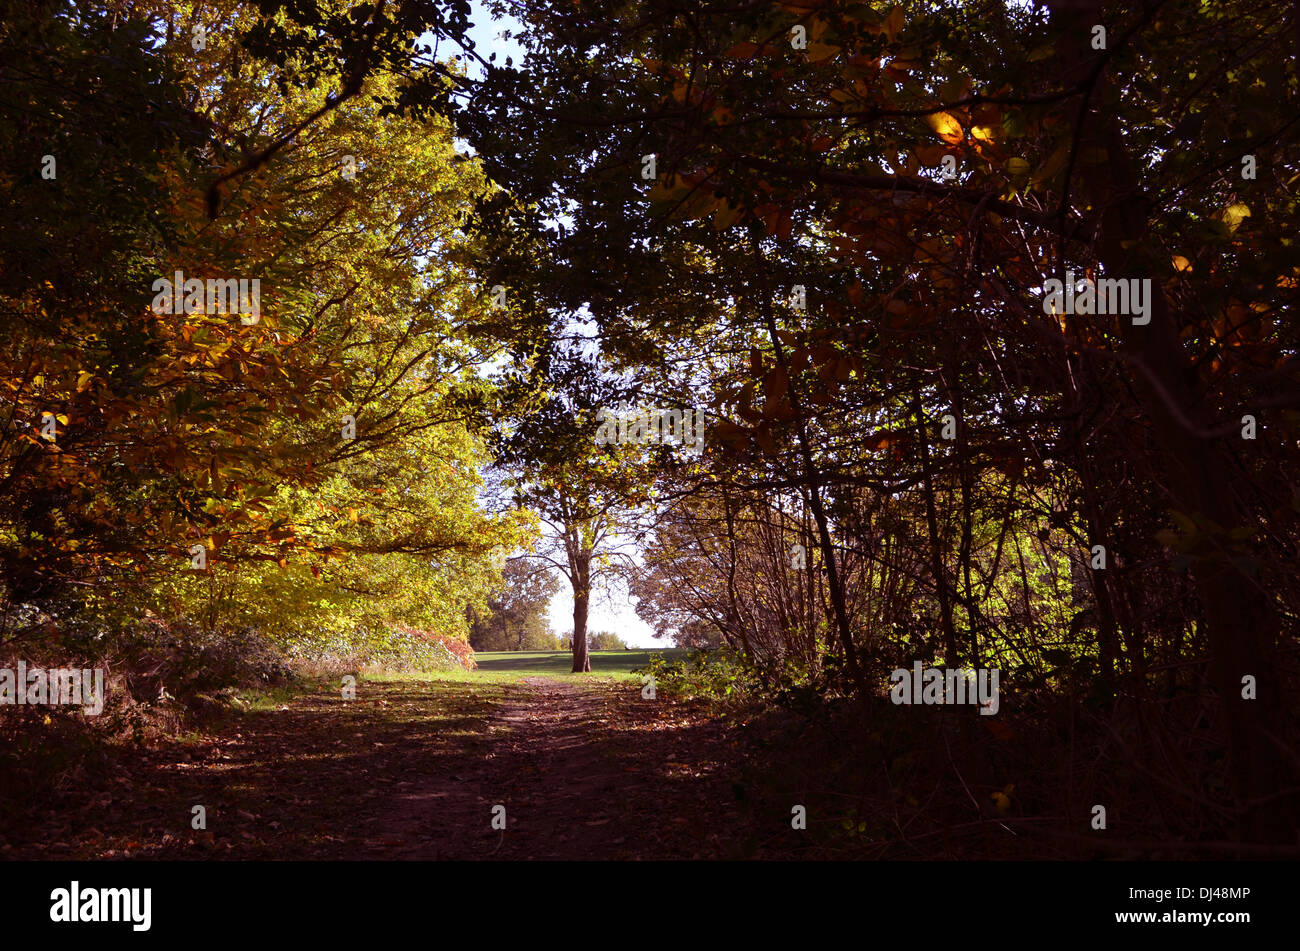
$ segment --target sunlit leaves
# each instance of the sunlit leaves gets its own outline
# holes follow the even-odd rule
[[[965,141],[965,133],[959,120],[953,115],[947,112],[935,112],[928,114],[925,118],[928,125],[944,141],[951,144],[957,144]]]

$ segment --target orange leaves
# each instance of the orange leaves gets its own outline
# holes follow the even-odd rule
[[[783,367],[776,366],[763,378],[762,389],[764,397],[763,416],[764,421],[781,422],[788,422],[794,419],[796,415],[789,401],[789,390],[790,382],[787,370]]]
[[[750,41],[745,41],[736,44],[728,49],[722,54],[725,58],[739,60],[749,60],[759,57],[775,57],[779,55],[778,49],[772,45],[762,44]]]
[[[943,161],[944,156],[951,153],[950,149],[938,144],[915,146],[911,151],[923,166],[931,168],[939,166]]]
[[[792,214],[789,208],[770,203],[765,203],[754,208],[754,212],[763,222],[767,234],[782,240],[787,240],[791,235],[793,223]]]
[[[909,432],[898,430],[880,430],[864,439],[861,445],[862,450],[868,452],[888,452],[893,459],[900,460],[904,459],[914,442],[913,435]]]
[[[929,114],[925,117],[926,122],[939,137],[949,144],[958,144],[964,142],[965,136],[961,123],[954,115],[948,112],[937,112]]]
[[[1235,299],[1230,301],[1225,311],[1216,317],[1213,324],[1214,334],[1221,347],[1240,347],[1260,342],[1271,332],[1272,322],[1265,314],[1261,313],[1255,308]]]
[[[831,389],[837,388],[838,383],[847,382],[851,379],[855,370],[860,368],[860,359],[854,356],[841,355],[838,351],[830,350],[831,356],[823,360],[817,374],[820,380],[828,385]],[[817,348],[814,352],[814,360],[819,352],[827,348]]]
[[[895,435],[887,430],[881,430],[867,437],[861,442],[860,447],[865,451],[874,451],[882,449],[887,449],[894,444]]]
[[[999,144],[1005,134],[1002,127],[1003,115],[997,107],[985,105],[969,109],[950,109],[931,112],[924,116],[925,123],[943,144],[932,143],[914,146],[911,153],[926,167],[937,167],[944,161],[944,157],[958,148],[972,151],[986,161],[1001,164],[1006,156]],[[1028,172],[1028,164],[1018,159],[1022,166],[1020,174]]]
[[[738,449],[742,449],[748,445],[750,432],[747,428],[725,420],[720,420],[711,424],[713,432],[717,439]]]
[[[789,392],[789,374],[783,366],[774,366],[764,378],[762,387],[765,400],[769,402],[784,403],[787,399]]]
[[[980,722],[986,727],[996,740],[1003,741],[1011,739],[1014,734],[1011,728],[1004,723],[997,717],[979,717]],[[1009,792],[1003,791],[1004,798],[1009,795]],[[1008,789],[1014,789],[1013,785]]]
[[[761,48],[758,44],[750,41],[745,41],[734,45],[723,53],[724,57],[732,59],[748,59],[753,57],[758,53]]]

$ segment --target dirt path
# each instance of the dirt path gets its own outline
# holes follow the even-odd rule
[[[387,822],[404,846],[389,853],[392,858],[437,859],[554,859],[577,858],[645,859],[716,856],[727,852],[723,828],[735,828],[734,796],[725,773],[734,752],[726,743],[726,730],[667,700],[643,701],[636,685],[599,683],[581,686],[544,677],[528,677],[507,689],[488,725],[486,752],[462,763],[454,777],[433,777],[429,786],[406,795]],[[493,809],[504,806],[506,830],[492,827]]]
[[[453,859],[612,859],[737,858],[753,823],[732,782],[743,758],[730,728],[689,705],[664,698],[645,700],[633,682],[590,681],[579,685],[542,676],[508,682],[362,683],[352,702],[324,690],[296,697],[279,710],[243,714],[197,745],[133,753],[107,775],[81,785],[74,780],[42,810],[25,817],[21,835],[0,839],[0,855],[10,858]],[[192,806],[206,807],[207,830],[191,830]],[[506,830],[492,828],[493,806],[505,806]]]

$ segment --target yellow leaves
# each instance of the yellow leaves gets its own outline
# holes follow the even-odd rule
[[[976,126],[971,129],[971,136],[978,142],[982,144],[992,144],[994,141],[994,129],[990,126]]]
[[[926,122],[939,137],[950,144],[957,144],[963,142],[965,137],[961,124],[957,118],[948,112],[936,112],[926,116]]]
[[[89,371],[84,370],[79,371],[76,389],[78,393],[84,392],[90,385],[94,378],[94,374]]]
[[[1172,260],[1172,265],[1175,271],[1180,273],[1187,272],[1191,272],[1193,268],[1190,261],[1186,257],[1179,255],[1173,255]]]
[[[1056,149],[1043,165],[1032,177],[1032,183],[1038,185],[1051,182],[1064,166],[1068,156],[1070,146],[1067,142]]]
[[[1015,784],[1009,784],[1001,791],[994,791],[990,796],[994,803],[998,812],[1004,814],[1010,809],[1011,803],[1010,796],[1015,788]]]
[[[715,230],[722,231],[736,223],[741,214],[741,209],[720,198],[714,208],[712,218],[712,223]]]
[[[807,49],[810,62],[815,63],[819,63],[827,61],[831,59],[841,51],[841,47],[816,41],[809,41]]]
[[[903,29],[905,24],[903,11],[901,5],[896,5],[881,24],[881,29],[891,43],[896,41],[898,35]]]
[[[1221,214],[1221,218],[1228,227],[1230,232],[1234,232],[1238,229],[1245,218],[1251,216],[1251,211],[1249,207],[1243,203],[1237,202],[1226,207]]]
[[[824,41],[824,37],[831,31],[831,23],[814,16],[808,23],[808,36],[807,53],[809,61],[813,63],[818,63],[831,59],[842,51],[840,47]]]
[[[743,214],[743,207],[735,205],[700,184],[707,176],[693,176],[694,181],[678,174],[662,175],[647,195],[653,211],[657,205],[660,210],[677,214],[688,220],[711,217],[714,229],[721,231],[735,224]]]
[[[674,203],[683,200],[692,187],[680,176],[675,174],[661,175],[648,194],[649,201],[653,204],[660,203]]]

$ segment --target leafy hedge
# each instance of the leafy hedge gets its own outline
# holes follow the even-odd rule
[[[453,636],[401,625],[379,628],[360,628],[344,632],[302,633],[295,637],[288,648],[290,655],[298,659],[331,667],[355,670],[364,667],[377,667],[397,671],[406,670],[428,672],[475,669],[474,652],[468,643]]]

